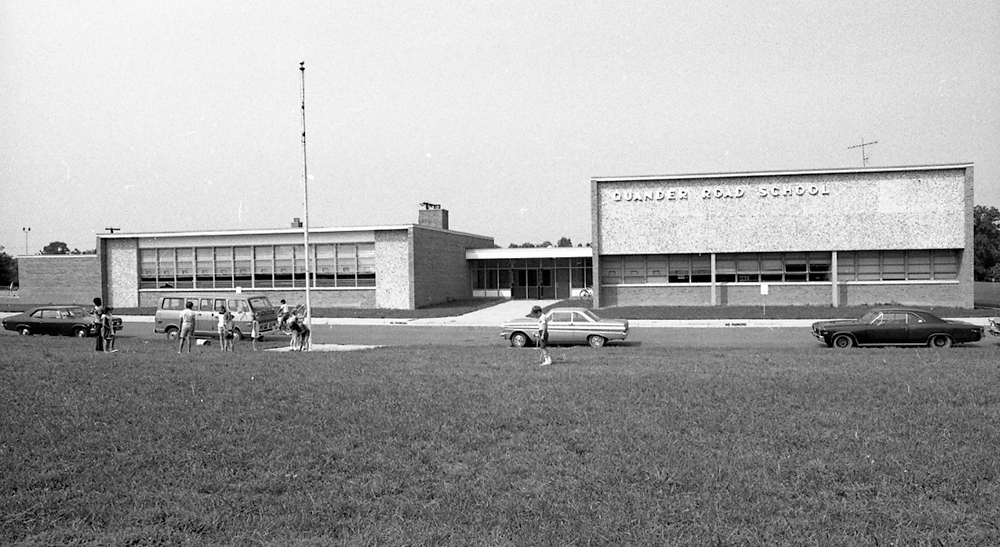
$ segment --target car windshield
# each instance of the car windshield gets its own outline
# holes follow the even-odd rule
[[[89,315],[86,310],[80,307],[73,308],[69,308],[65,310],[66,314],[70,317],[76,318],[85,317]]]
[[[881,315],[881,312],[875,311],[871,311],[862,316],[858,321],[859,323],[866,324],[871,324],[877,317]]]
[[[252,311],[262,310],[267,309],[272,309],[273,307],[270,301],[267,297],[253,297],[248,300],[250,306]]]

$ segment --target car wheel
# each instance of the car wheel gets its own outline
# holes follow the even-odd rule
[[[22,327],[18,327],[17,331],[20,335],[24,336],[28,336],[32,335],[32,332],[30,328],[26,326],[20,326]]]
[[[86,338],[88,335],[88,330],[84,328],[80,327],[79,327],[75,329],[74,328],[73,335],[74,336],[78,338]]]
[[[516,332],[511,336],[510,341],[512,346],[521,348],[527,346],[530,341],[529,337],[525,334],[520,332]]]
[[[597,335],[590,335],[588,338],[588,344],[592,347],[598,348],[604,346],[606,341],[604,337]]]
[[[950,348],[952,345],[952,340],[949,336],[943,335],[937,335],[930,338],[929,345],[934,348],[941,349]]]
[[[834,337],[832,341],[832,346],[839,349],[843,349],[850,348],[854,346],[854,340],[848,335],[842,334]]]
[[[168,327],[165,332],[168,340],[177,340],[179,336],[179,330],[175,327]]]
[[[244,339],[243,335],[239,329],[234,329],[233,332],[233,340],[236,341],[240,341]]]

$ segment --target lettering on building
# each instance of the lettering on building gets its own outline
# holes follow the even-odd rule
[[[682,201],[687,201],[694,197],[706,200],[728,199],[737,200],[753,195],[761,199],[790,198],[813,196],[828,196],[830,192],[827,184],[803,184],[799,185],[785,185],[759,186],[750,191],[743,187],[721,187],[703,188],[699,192],[683,189],[614,190],[611,194],[612,200],[617,202]]]

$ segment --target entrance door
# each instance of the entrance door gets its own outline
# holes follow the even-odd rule
[[[570,284],[570,270],[565,268],[560,268],[555,270],[555,298],[563,300],[570,298],[570,293],[571,289]]]

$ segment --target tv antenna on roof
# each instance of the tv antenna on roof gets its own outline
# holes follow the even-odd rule
[[[122,229],[120,228],[110,227],[106,227],[105,230],[107,230],[110,234],[114,234],[116,232],[114,231],[119,231]]]
[[[866,146],[870,146],[878,143],[878,141],[865,142],[863,136],[861,144],[848,147],[848,149],[861,148],[862,153],[863,165],[865,167],[867,167],[867,162],[869,158],[866,154],[865,150]]]
[[[441,209],[441,205],[428,202],[423,202],[418,205],[424,206],[425,210],[437,209]]]

